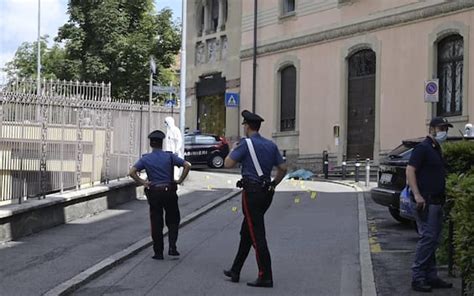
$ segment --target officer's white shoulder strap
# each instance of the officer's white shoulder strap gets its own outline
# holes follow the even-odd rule
[[[250,138],[246,138],[247,145],[252,159],[254,166],[259,177],[263,176],[263,172],[257,158],[255,150],[252,142]]]

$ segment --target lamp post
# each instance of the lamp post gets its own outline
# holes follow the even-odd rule
[[[156,70],[156,64],[153,56],[150,56],[150,68],[149,87],[149,100],[148,127],[148,134],[152,133],[151,132],[152,112],[152,101],[153,81],[153,75],[155,74]]]
[[[252,87],[252,112],[255,112],[256,106],[256,88],[257,56],[257,37],[258,5],[258,0],[254,0],[254,13],[253,44],[253,63],[252,82],[253,80]]]
[[[180,128],[182,137],[182,142],[184,143],[185,126],[186,98],[186,35],[187,29],[186,31],[187,25],[187,0],[182,0],[182,26],[181,39],[182,39],[181,43],[180,80]],[[184,145],[182,145],[181,155],[184,155]]]

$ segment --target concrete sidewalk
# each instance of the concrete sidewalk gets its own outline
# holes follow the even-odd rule
[[[144,198],[125,204],[117,208],[111,209],[93,216],[77,220],[18,240],[0,244],[0,261],[2,265],[0,272],[0,295],[39,295],[67,280],[104,259],[126,248],[149,235],[148,205]],[[213,173],[192,171],[189,177],[179,191],[181,216],[185,216],[233,191],[238,176]]]

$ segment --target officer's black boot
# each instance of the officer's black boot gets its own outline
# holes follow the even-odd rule
[[[169,245],[169,250],[168,254],[171,256],[180,256],[180,254],[177,250],[176,244],[178,235],[178,232],[179,226],[174,224],[172,225],[168,225],[168,229]]]
[[[412,288],[414,291],[421,292],[430,292],[432,291],[432,287],[425,281],[413,281],[412,284]]]
[[[163,260],[163,244],[162,240],[160,244],[160,242],[154,242],[153,247],[154,252],[154,256],[152,256],[153,259],[158,260]]]
[[[272,279],[268,279],[258,278],[258,279],[252,282],[248,282],[247,285],[253,287],[264,287],[269,288],[273,287],[273,281]]]
[[[266,272],[265,272],[262,274],[259,273],[259,277],[255,281],[251,282],[248,282],[247,285],[253,287],[264,287],[269,288],[273,287],[273,279],[272,274],[271,267],[268,267]]]
[[[155,242],[154,241],[153,248],[154,252],[154,256],[152,256],[153,259],[158,260],[162,260],[164,259],[163,254],[163,243]]]
[[[232,282],[239,282],[240,278],[240,274],[239,273],[234,271],[231,269],[227,270],[225,270],[223,271],[224,275],[230,278]]]
[[[162,253],[160,254],[155,253],[155,255],[151,257],[153,258],[151,259],[159,260],[163,260],[164,258],[163,254]]]

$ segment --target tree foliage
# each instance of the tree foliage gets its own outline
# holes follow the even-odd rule
[[[48,41],[49,37],[46,35],[40,38],[41,49],[40,53],[41,59],[41,68],[42,78],[49,79],[66,79],[70,80],[76,77],[77,73],[74,77],[74,67],[66,60],[65,51],[59,44],[55,43],[50,47],[48,47]],[[7,63],[6,64],[4,70],[7,74],[8,77],[13,78],[17,77],[22,78],[24,77],[36,79],[37,71],[37,42],[24,42],[19,47],[15,53],[13,60]],[[70,72],[72,76],[68,74]]]
[[[154,8],[153,0],[98,0],[92,1],[70,0],[68,4],[69,21],[60,27],[54,44],[51,48],[47,48],[47,38],[42,38],[42,75],[46,78],[103,82],[112,82],[112,98],[120,99],[147,100],[150,69],[150,57],[154,55],[159,75],[154,78],[167,85],[174,78],[169,69],[175,61],[175,57],[180,48],[180,26],[173,19],[172,10],[164,9],[157,13]],[[23,43],[18,50],[13,61],[8,63],[6,71],[9,76],[24,77],[34,77],[36,72],[36,43]]]
[[[112,94],[114,98],[142,100],[147,98],[148,91],[149,63],[151,54],[157,58],[158,70],[172,66],[174,54],[176,55],[180,47],[180,27],[172,21],[172,11],[166,8],[156,15],[152,0],[143,0],[125,1],[113,0],[91,1],[71,0],[68,5],[69,21],[60,28],[56,41],[65,42],[66,55],[70,59],[76,61],[79,65],[79,71],[81,80],[98,81],[110,81],[112,85]]]
[[[454,248],[455,262],[461,273],[466,283],[467,289],[467,294],[474,292],[474,217],[472,213],[474,212],[474,141],[465,141],[447,143],[443,145],[443,154],[449,166],[449,175],[447,179],[447,202],[445,209],[454,226]],[[450,242],[444,236],[439,253],[442,258],[446,258]],[[445,226],[443,230],[445,235],[448,233]]]

